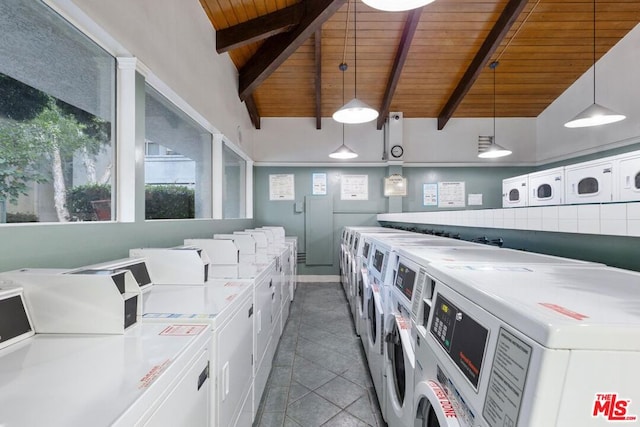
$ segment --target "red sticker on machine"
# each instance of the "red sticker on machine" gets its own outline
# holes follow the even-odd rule
[[[146,375],[139,380],[138,385],[139,389],[147,388],[166,368],[170,364],[170,359],[166,359],[162,364],[153,366],[147,373]]]
[[[164,329],[159,335],[168,336],[185,336],[196,335],[198,334],[207,328],[207,325],[171,325]]]
[[[240,282],[228,282],[223,286],[228,287],[241,287],[246,286],[246,283]]]
[[[636,421],[638,416],[628,414],[629,407],[631,403],[631,399],[619,398],[617,393],[597,393],[595,397],[592,413],[592,417],[595,418],[601,417],[608,421]]]
[[[456,413],[453,405],[447,396],[446,392],[441,388],[439,384],[434,381],[429,381],[429,385],[433,390],[444,413],[445,417],[450,418],[458,418]]]
[[[396,321],[398,325],[398,327],[402,330],[406,330],[410,329],[410,322],[408,322],[405,318],[400,315],[395,315]]]
[[[589,318],[589,316],[570,310],[565,307],[556,304],[550,303],[539,303],[540,305],[555,311],[568,317],[578,320],[583,320]]]

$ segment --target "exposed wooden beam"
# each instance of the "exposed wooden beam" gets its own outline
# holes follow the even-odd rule
[[[377,129],[380,130],[384,124],[389,112],[391,102],[395,93],[402,70],[417,27],[420,20],[421,13],[423,8],[419,8],[413,10],[408,14],[398,48],[387,84],[377,120]]]
[[[304,3],[298,3],[285,8],[221,30],[216,32],[216,49],[218,53],[223,53],[236,48],[288,31],[292,28],[300,23],[305,9]]]
[[[345,0],[304,0],[305,12],[300,23],[289,32],[276,35],[266,40],[253,57],[244,65],[240,71],[239,96],[243,101],[265,80],[327,20],[347,1]]]
[[[260,129],[261,119],[253,96],[251,95],[244,100],[245,105],[249,114],[251,121],[255,129]]]
[[[321,121],[322,113],[321,108],[322,104],[321,93],[321,88],[322,80],[321,82],[322,62],[321,54],[322,36],[322,30],[320,27],[315,33],[314,39],[315,45],[315,92],[316,114],[316,129],[321,130]]]
[[[438,130],[442,130],[455,111],[475,82],[495,51],[502,41],[517,18],[524,8],[528,1],[526,0],[510,0],[480,48],[460,81],[440,113],[438,117]]]

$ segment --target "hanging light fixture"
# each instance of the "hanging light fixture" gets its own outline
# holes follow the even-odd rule
[[[478,151],[479,149],[478,158],[497,158],[507,156],[513,153],[509,150],[495,143],[496,115],[496,69],[499,63],[498,61],[493,61],[490,65],[490,67],[493,71],[493,136],[479,136],[478,141]]]
[[[424,6],[433,2],[435,0],[363,0],[363,4],[364,3],[373,8],[384,11],[389,11],[393,12],[400,11],[405,11],[418,8]]]
[[[564,126],[568,128],[577,128],[595,126],[617,122],[625,119],[626,116],[613,111],[601,105],[596,103],[596,31],[596,1],[593,0],[593,101],[592,105],[580,113],[571,120],[565,123]]]
[[[369,122],[378,118],[378,112],[367,104],[357,98],[357,11],[354,6],[354,98],[339,109],[332,116],[335,121],[348,124],[357,124]],[[346,52],[348,27],[351,4],[349,0],[347,14],[347,24],[345,30],[345,37],[343,61],[340,65],[342,71],[345,71],[347,66],[346,61]],[[344,73],[343,75],[343,92],[344,90]],[[345,69],[342,70],[343,65]]]
[[[343,122],[342,127],[342,145],[332,152],[329,156],[331,158],[344,160],[347,159],[352,159],[358,157],[357,153],[345,145],[345,125]],[[347,69],[347,64],[343,62],[338,66],[342,73],[342,81],[343,103],[345,96],[345,81],[344,74]]]

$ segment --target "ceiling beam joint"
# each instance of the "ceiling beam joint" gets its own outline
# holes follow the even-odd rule
[[[288,32],[275,35],[266,40],[259,49],[240,70],[239,83],[239,97],[243,101],[251,94],[294,52],[313,34],[344,4],[347,0],[303,0],[305,10],[301,22]]]
[[[301,22],[305,7],[303,3],[297,3],[293,5],[230,27],[216,31],[216,51],[220,54],[270,37],[290,30]]]
[[[252,95],[245,99],[244,102],[250,117],[250,119],[255,129],[260,129],[261,123],[261,118],[258,111],[255,101],[254,97]]]

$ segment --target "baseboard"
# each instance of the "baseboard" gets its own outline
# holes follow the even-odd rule
[[[297,282],[301,283],[304,282],[340,282],[340,275],[297,275]]]

